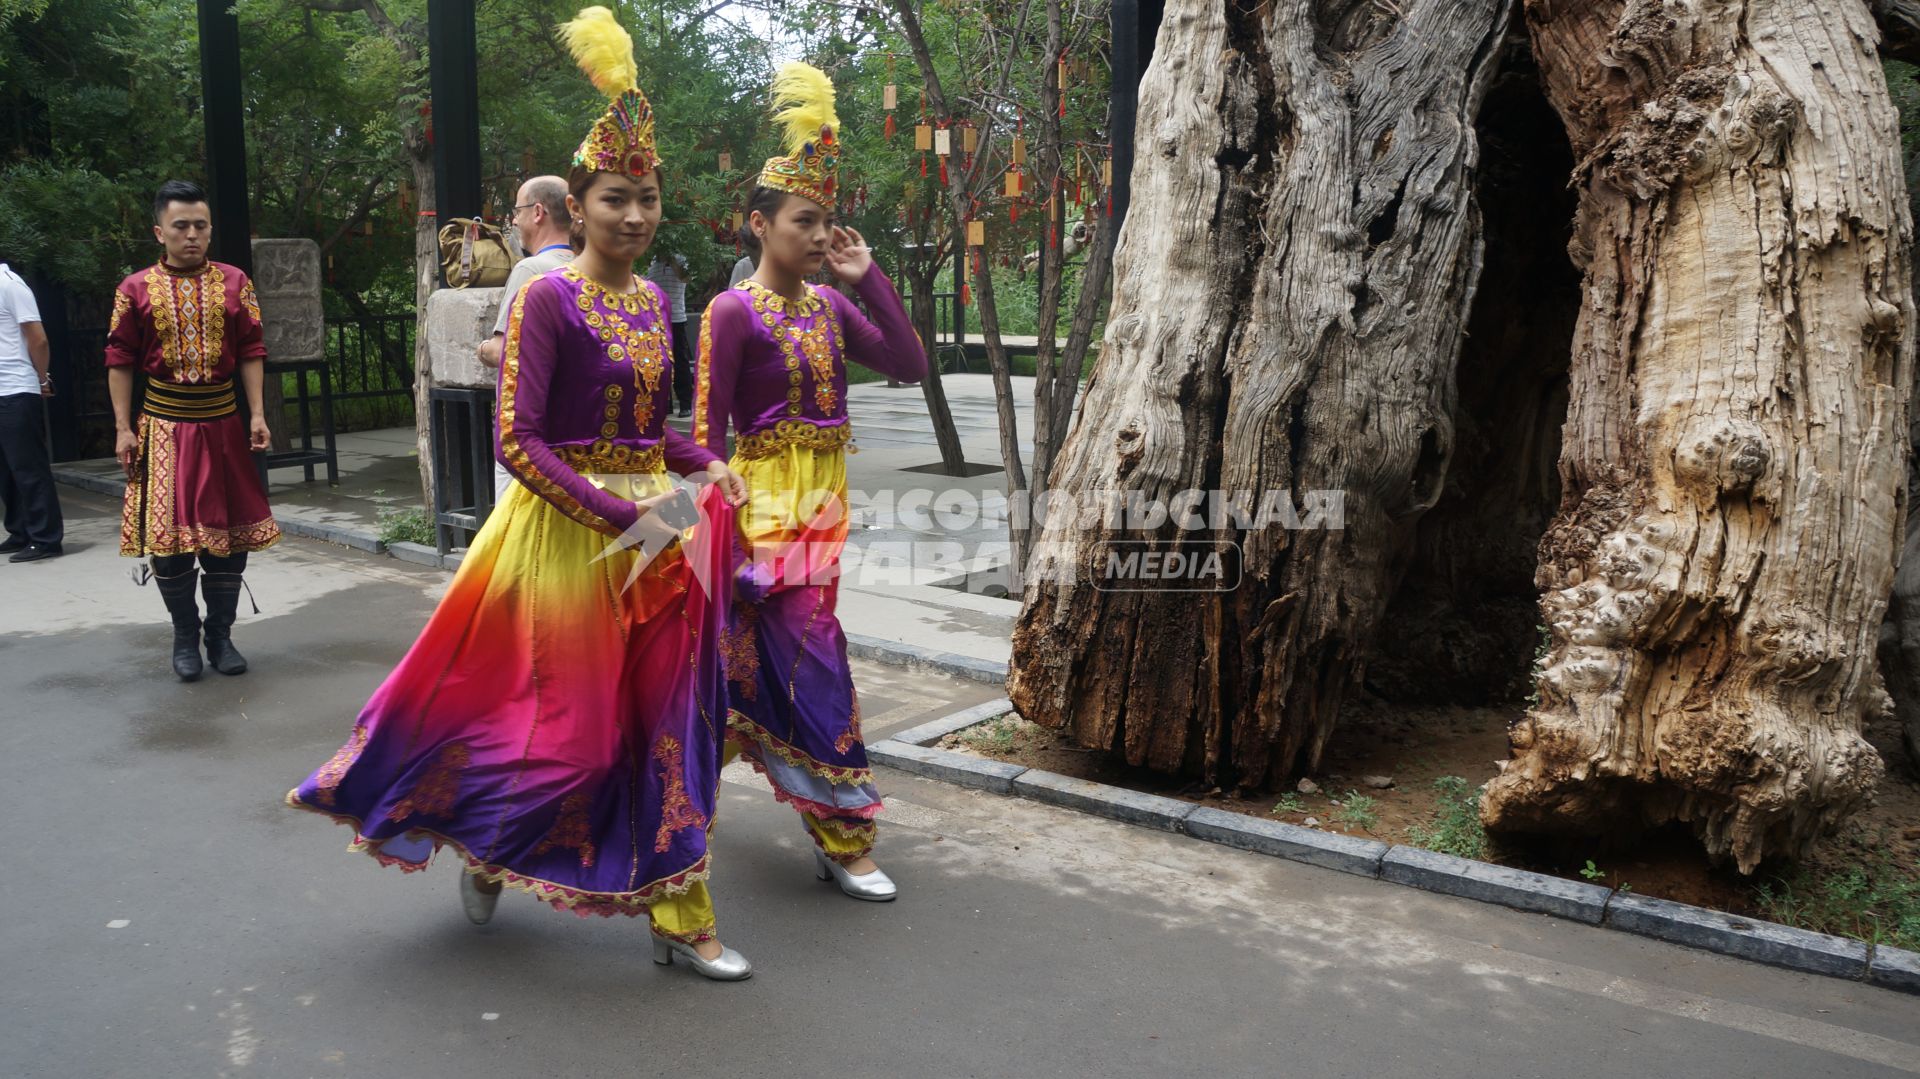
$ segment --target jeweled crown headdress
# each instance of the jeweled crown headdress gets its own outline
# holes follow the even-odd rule
[[[839,146],[835,133],[838,122],[834,107],[834,88],[827,74],[805,63],[789,62],[778,71],[771,88],[773,119],[783,127],[784,154],[767,159],[759,179],[760,186],[800,195],[831,209],[835,199]]]
[[[559,29],[563,43],[596,87],[611,100],[607,110],[597,119],[573,157],[573,164],[595,171],[612,172],[636,178],[648,174],[661,162],[655,143],[655,123],[650,104],[637,85],[637,71],[631,38],[607,7],[591,5]]]

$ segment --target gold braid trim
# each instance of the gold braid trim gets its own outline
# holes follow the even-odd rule
[[[686,869],[627,892],[593,892],[532,877],[474,857],[460,841],[426,828],[414,827],[397,838],[433,841],[435,855],[443,847],[451,847],[464,859],[465,871],[489,883],[498,883],[532,895],[557,909],[578,914],[646,916],[650,904],[671,896],[684,894],[710,875],[710,854],[704,854]],[[417,864],[382,854],[381,847],[390,840],[371,840],[361,834],[361,821],[355,817],[301,802],[297,789],[287,793],[285,805],[321,815],[356,830],[348,851],[367,854],[382,863],[410,872],[425,869],[432,856]]]
[[[583,475],[600,474],[635,474],[663,472],[665,468],[664,447],[660,444],[644,447],[638,447],[599,440],[589,445],[561,445],[551,447],[562,462],[574,471]]]
[[[773,456],[789,447],[826,451],[844,448],[851,439],[851,426],[845,422],[829,426],[820,426],[805,420],[785,419],[776,422],[772,427],[739,436],[736,442],[735,454],[739,459],[752,460]]]
[[[694,413],[692,431],[692,439],[705,448],[710,433],[709,408],[711,397],[710,379],[713,344],[711,323],[713,308],[711,302],[702,317],[696,361]]]
[[[498,411],[498,426],[501,448],[511,470],[535,492],[572,520],[606,534],[619,534],[612,524],[589,510],[563,488],[535,467],[514,430],[520,362],[520,341],[527,294],[532,287],[531,283],[517,294],[513,302],[501,365]]]
[[[773,735],[742,712],[729,708],[728,723],[731,732],[756,744],[756,747],[772,753],[787,763],[839,785],[859,786],[873,783],[871,769],[836,766],[815,759],[798,748]]]

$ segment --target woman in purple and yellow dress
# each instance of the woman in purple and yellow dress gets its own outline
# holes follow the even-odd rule
[[[777,796],[797,808],[815,843],[816,872],[858,899],[893,900],[897,888],[870,858],[881,801],[868,766],[844,634],[835,613],[839,556],[848,533],[845,447],[849,440],[846,364],[850,360],[909,383],[925,376],[925,355],[899,297],[857,233],[834,224],[837,147],[832,83],[818,70],[798,63],[783,66],[772,89],[788,152],[767,161],[749,204],[748,240],[762,252],[756,273],[711,301],[702,324],[697,371],[694,439],[723,454],[729,422],[738,433],[732,465],[746,480],[750,498],[737,517],[745,561],[735,575],[735,601],[724,646],[730,695],[729,745],[769,779]],[[834,290],[816,289],[804,280],[824,266],[859,295],[872,319]]]
[[[355,827],[354,848],[405,870],[421,869],[443,844],[463,857],[462,899],[470,919],[487,921],[502,886],[513,886],[576,914],[649,916],[657,963],[682,954],[706,977],[739,980],[752,972],[744,957],[718,943],[706,880],[725,719],[725,693],[716,640],[724,627],[733,506],[745,499],[739,476],[698,445],[667,428],[671,371],[664,296],[632,273],[662,216],[652,113],[637,86],[630,41],[605,8],[589,8],[563,29],[570,48],[612,103],[575,156],[568,203],[586,244],[570,267],[537,277],[513,297],[499,380],[498,459],[519,478],[482,529],[419,640],[362,711],[345,747],[290,794],[288,801]],[[698,503],[699,520],[685,536],[674,529],[669,469],[718,481]]]

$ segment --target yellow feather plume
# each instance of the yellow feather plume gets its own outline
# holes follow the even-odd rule
[[[802,62],[790,62],[779,68],[771,87],[773,120],[784,127],[783,138],[786,154],[797,157],[805,143],[819,140],[822,125],[837,129],[838,120],[834,107],[835,92],[829,76],[816,68]]]
[[[575,18],[559,27],[561,38],[576,61],[598,90],[611,99],[637,87],[637,70],[631,37],[618,23],[611,11],[603,6],[591,6],[581,10]]]

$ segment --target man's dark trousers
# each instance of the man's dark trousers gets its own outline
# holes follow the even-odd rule
[[[63,543],[63,521],[47,451],[43,399],[37,392],[0,396],[0,503],[4,503],[5,538],[55,548]]]

